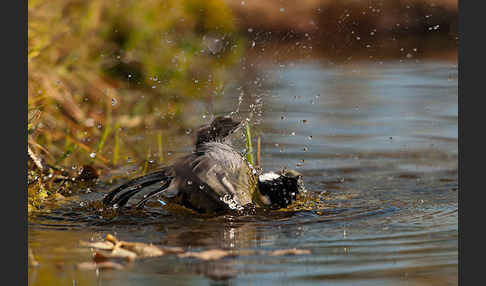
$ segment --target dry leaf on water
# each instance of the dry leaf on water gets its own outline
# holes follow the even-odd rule
[[[117,244],[119,241],[116,237],[110,234],[107,234],[105,239],[107,239],[105,240],[114,244]]]
[[[108,234],[105,241],[99,242],[87,242],[81,241],[79,245],[97,249],[93,257],[93,262],[82,263],[78,265],[79,269],[85,270],[100,269],[124,269],[123,265],[112,261],[118,259],[125,259],[130,262],[138,258],[153,257],[162,256],[166,254],[177,254],[181,258],[195,258],[207,261],[225,258],[223,257],[253,255],[259,252],[251,251],[242,251],[238,254],[219,249],[214,249],[198,252],[184,252],[183,248],[175,247],[163,247],[161,248],[151,244],[147,244],[139,242],[129,242],[121,241],[112,235]],[[294,248],[292,249],[282,249],[269,252],[265,254],[272,256],[299,255],[310,254],[311,250],[299,249]]]
[[[102,258],[106,259],[113,258],[126,258],[130,260],[137,258],[152,257],[161,256],[167,253],[176,253],[183,252],[183,250],[179,248],[171,248],[169,247],[165,250],[151,244],[147,244],[138,242],[130,242],[120,241],[112,235],[108,234],[106,237],[106,241],[100,242],[87,242],[81,241],[80,244],[82,246],[91,247],[100,250],[105,250],[103,251],[98,251],[98,258]]]
[[[229,256],[234,256],[234,254],[230,253],[230,252],[218,249],[211,249],[213,250],[209,250],[200,252],[189,252],[181,254],[178,255],[178,257],[184,258],[188,257],[192,257],[204,260],[215,260],[223,258]]]
[[[153,245],[149,244],[142,243],[136,242],[131,243],[129,242],[120,242],[120,248],[118,249],[128,251],[136,254],[136,256],[141,257],[152,257],[161,256],[165,254],[165,252],[161,249]]]
[[[164,251],[167,254],[177,254],[184,253],[184,250],[180,247],[176,247],[164,246],[159,248]]]
[[[124,269],[124,265],[115,262],[107,261],[106,262],[102,262],[98,263],[94,262],[85,262],[77,264],[77,268],[81,270],[87,270],[106,269],[113,269],[120,270]]]
[[[89,247],[98,249],[107,250],[112,250],[114,246],[114,244],[108,241],[92,242],[80,241],[80,245],[85,247]]]
[[[270,256],[276,256],[293,255],[299,255],[310,254],[311,252],[310,250],[300,249],[292,248],[294,249],[286,249],[276,250],[269,253]]]
[[[138,255],[130,251],[119,248],[116,248],[111,251],[107,251],[101,250],[95,252],[93,259],[104,260],[115,259],[119,258],[129,260],[127,261],[132,261],[136,259]]]

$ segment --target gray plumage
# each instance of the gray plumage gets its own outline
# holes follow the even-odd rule
[[[217,212],[232,209],[241,209],[252,204],[252,194],[256,187],[256,176],[243,156],[230,145],[229,136],[240,128],[241,124],[228,117],[218,117],[209,125],[202,126],[198,131],[194,152],[176,161],[173,165],[148,175],[133,180],[115,189],[105,197],[104,203],[108,205],[116,205],[120,207],[126,204],[130,198],[142,191],[153,190],[154,186],[159,187],[145,195],[145,198],[138,203],[137,207],[143,206],[148,199],[160,194],[165,200],[179,204],[202,213]]]
[[[301,185],[300,175],[289,175],[288,171],[271,180],[258,181],[257,172],[251,168],[246,159],[231,146],[230,135],[241,127],[240,122],[235,121],[228,117],[216,117],[211,124],[203,126],[198,130],[194,152],[179,159],[172,165],[147,175],[132,180],[118,187],[105,196],[103,203],[107,205],[122,207],[127,204],[128,200],[139,193],[145,193],[144,197],[136,205],[137,209],[141,207],[150,199],[156,196],[161,195],[165,201],[176,203],[201,213],[214,213],[229,210],[242,210],[247,207],[255,206],[267,206],[273,208],[284,207],[291,203],[299,192]],[[262,192],[258,191],[259,187]]]

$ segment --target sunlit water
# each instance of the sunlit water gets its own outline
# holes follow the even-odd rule
[[[29,267],[29,284],[98,285],[206,285],[215,283],[235,285],[300,285],[312,283],[335,285],[456,285],[458,277],[458,179],[458,97],[457,64],[449,62],[413,62],[355,63],[347,65],[336,65],[314,61],[280,65],[263,63],[255,67],[255,71],[228,86],[224,97],[215,103],[215,112],[220,113],[235,111],[241,95],[240,115],[246,117],[252,109],[255,135],[260,134],[262,141],[262,162],[265,170],[278,170],[286,165],[303,173],[306,188],[322,200],[315,209],[256,216],[203,218],[168,214],[153,207],[141,217],[121,216],[111,221],[106,221],[92,213],[64,207],[37,215],[29,224],[29,245],[40,262],[40,267]],[[276,257],[255,254],[207,262],[173,256],[139,260],[126,270],[98,271],[78,271],[74,264],[92,259],[90,250],[79,248],[78,240],[101,239],[109,232],[123,240],[148,242],[162,245],[179,246],[192,250],[219,248],[246,250],[270,250],[286,248],[310,249],[311,255]],[[76,197],[76,202],[101,199],[106,189]],[[187,143],[174,153],[190,151]],[[180,138],[173,138],[176,146]]]

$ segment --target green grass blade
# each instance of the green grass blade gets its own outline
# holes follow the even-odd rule
[[[113,165],[116,165],[118,161],[119,157],[119,140],[120,142],[119,135],[119,125],[118,121],[115,125],[115,140],[113,154]]]
[[[159,162],[162,163],[164,162],[163,146],[162,141],[162,132],[161,130],[157,133],[158,155],[159,153]]]
[[[250,127],[247,121],[245,124],[246,146],[247,150],[247,152],[246,154],[248,162],[253,166],[254,166],[254,162],[252,146],[252,141]]]

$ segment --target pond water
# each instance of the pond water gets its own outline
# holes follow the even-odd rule
[[[29,285],[161,285],[301,285],[313,283],[336,285],[457,285],[458,275],[458,87],[456,62],[435,60],[335,63],[322,60],[308,60],[274,64],[267,62],[250,64],[253,68],[227,86],[224,96],[213,102],[214,113],[227,113],[238,109],[244,118],[252,110],[255,134],[261,134],[263,170],[278,170],[286,165],[302,173],[307,190],[321,200],[314,208],[261,215],[238,217],[228,215],[212,218],[202,218],[184,215],[172,215],[150,206],[145,215],[134,217],[123,215],[109,222],[92,213],[63,205],[29,218],[28,242],[30,248],[40,263],[38,267],[29,267]],[[259,251],[289,248],[309,249],[310,255],[273,257],[255,252],[251,255],[227,258],[210,262],[172,256],[138,260],[125,270],[91,271],[76,270],[75,263],[90,261],[92,253],[89,249],[79,247],[79,240],[101,239],[108,233],[116,235],[119,239],[182,247],[194,251],[216,248]],[[109,189],[98,190],[71,198],[73,204],[102,198]],[[186,139],[174,137],[174,155],[191,151]]]

